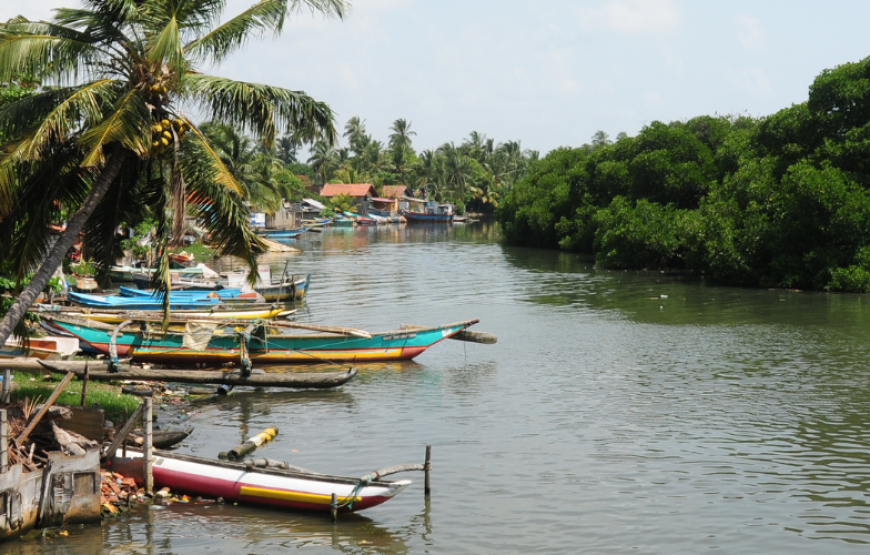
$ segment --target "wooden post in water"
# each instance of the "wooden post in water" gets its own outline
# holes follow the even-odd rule
[[[3,404],[8,404],[11,390],[11,370],[8,368],[4,368],[3,372],[3,376],[2,395],[0,395],[0,401]]]
[[[145,489],[147,493],[153,493],[153,480],[152,467],[153,461],[152,457],[153,435],[152,421],[153,419],[153,397],[150,395],[144,398],[145,407],[144,422],[144,440],[143,449]]]
[[[153,459],[152,455],[153,445],[153,390],[149,388],[144,390],[127,387],[123,387],[122,392],[142,397],[143,401],[133,418],[129,420],[122,430],[122,435],[126,436],[135,421],[136,414],[142,413],[143,425],[143,434],[144,438],[142,451],[143,457],[144,488],[147,493],[153,493],[153,475],[152,471]],[[124,441],[124,436],[120,438],[116,437],[113,446],[117,443]],[[114,456],[113,451],[109,456]]]
[[[81,396],[81,407],[85,407],[86,405],[87,390],[89,381],[89,370],[87,362],[86,362],[83,379],[82,391]]]
[[[7,411],[3,408],[0,412],[0,474],[5,474],[8,470],[8,430]]]
[[[427,445],[425,451],[424,474],[424,496],[429,497],[431,492],[430,483],[431,459],[431,445]]]
[[[336,493],[332,493],[331,508],[331,514],[333,522],[337,522],[337,507],[338,509],[337,497]]]

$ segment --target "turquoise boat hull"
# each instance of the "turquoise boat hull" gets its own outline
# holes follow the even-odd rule
[[[402,329],[360,337],[355,335],[321,334],[266,335],[262,327],[250,334],[245,346],[249,360],[255,364],[272,364],[381,362],[413,359],[431,346],[476,324],[478,319],[428,328]],[[187,365],[198,364],[217,365],[240,362],[244,355],[238,333],[221,333],[217,331],[203,338],[201,329],[196,335],[177,332],[160,333],[158,326],[149,331],[135,330],[118,332],[116,343],[118,357],[130,357],[135,362]],[[58,317],[43,317],[54,327],[71,334],[103,353],[109,354],[113,327],[92,325]]]

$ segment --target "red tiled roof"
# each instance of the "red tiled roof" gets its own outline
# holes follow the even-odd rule
[[[399,198],[403,197],[406,191],[407,187],[404,185],[384,185],[383,188],[383,193],[384,197],[393,198]]]
[[[377,194],[372,184],[366,183],[359,184],[325,184],[320,194],[325,197],[332,197],[339,194],[346,194],[352,197],[363,197],[367,195],[376,196]]]

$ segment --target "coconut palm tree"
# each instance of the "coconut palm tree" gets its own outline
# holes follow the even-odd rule
[[[282,197],[272,178],[273,174],[282,169],[282,164],[274,150],[254,141],[249,137],[238,132],[235,127],[221,123],[208,122],[200,126],[203,135],[207,138],[224,165],[244,190],[244,197],[254,208],[273,214],[283,206]]]
[[[402,147],[408,150],[411,150],[411,136],[416,136],[416,132],[410,130],[411,122],[399,117],[389,128],[394,132],[389,135],[389,144],[390,148],[395,149]]]
[[[345,0],[262,0],[219,26],[225,0],[82,0],[82,8],[57,10],[52,21],[29,21],[21,16],[0,26],[0,82],[8,82],[14,74],[33,74],[48,86],[40,93],[0,108],[0,136],[13,137],[0,150],[0,199],[8,199],[0,208],[0,245],[4,256],[15,255],[19,273],[39,269],[0,323],[0,345],[21,319],[83,229],[101,261],[111,260],[116,243],[114,231],[128,207],[147,203],[159,218],[158,242],[164,245],[181,238],[188,201],[210,234],[217,252],[242,257],[253,270],[263,245],[250,228],[243,202],[244,190],[181,106],[192,106],[210,119],[233,125],[271,146],[279,129],[293,129],[306,139],[336,140],[331,109],[301,92],[203,74],[199,69],[226,59],[254,35],[281,31],[287,14],[305,7],[342,18],[347,6]],[[49,225],[63,206],[70,215],[65,231],[50,249]],[[167,249],[163,248],[159,266],[160,288],[169,291]]]
[[[319,178],[320,186],[327,182],[327,176],[331,175],[336,163],[337,153],[333,147],[331,142],[322,140],[314,143],[311,149],[310,156],[307,161],[312,167]]]

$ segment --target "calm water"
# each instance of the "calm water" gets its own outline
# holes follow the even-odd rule
[[[357,379],[339,390],[322,392],[245,393],[194,405],[190,419],[197,428],[184,451],[211,457],[267,426],[278,425],[281,435],[259,454],[326,472],[357,475],[389,465],[422,461],[426,444],[433,444],[433,495],[424,499],[421,474],[410,475],[415,485],[383,506],[338,520],[231,506],[182,506],[146,511],[73,533],[72,539],[12,544],[1,549],[13,553],[143,553],[191,555],[201,553],[372,553],[407,554],[646,553],[690,554],[716,549],[723,553],[868,553],[870,540],[870,386],[870,298],[863,296],[718,288],[663,275],[597,271],[586,258],[501,246],[494,224],[480,223],[450,228],[408,227],[385,230],[329,230],[297,242],[305,251],[292,257],[291,271],[313,275],[312,290],[298,321],[352,326],[375,331],[396,328],[400,323],[439,324],[479,317],[477,329],[499,335],[495,346],[444,342],[410,363],[364,366]]]

